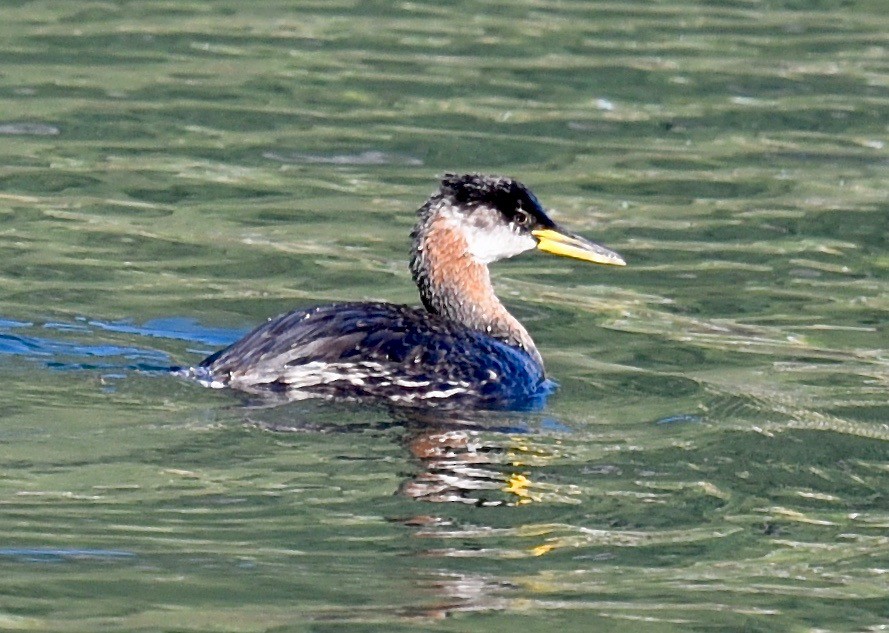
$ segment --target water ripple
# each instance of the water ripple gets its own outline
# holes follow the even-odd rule
[[[0,123],[0,135],[11,135],[16,136],[20,135],[27,136],[55,136],[61,133],[58,127],[42,123],[26,122],[9,122],[7,123]]]

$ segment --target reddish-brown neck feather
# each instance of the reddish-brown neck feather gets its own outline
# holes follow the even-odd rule
[[[524,349],[542,364],[541,359],[531,338],[525,329],[506,309],[495,295],[487,266],[478,262],[468,251],[467,239],[454,219],[445,215],[432,218],[419,229],[415,246],[419,249],[412,265],[423,303],[430,311]]]

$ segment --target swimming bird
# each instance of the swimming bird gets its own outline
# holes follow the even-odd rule
[[[562,229],[549,216],[533,193],[521,183],[508,178],[470,174],[445,176],[439,188],[418,211],[412,238],[410,270],[419,290],[422,308],[378,302],[359,302],[325,305],[293,311],[269,320],[233,344],[205,358],[198,366],[178,372],[210,387],[228,387],[255,394],[275,394],[289,400],[317,397],[354,400],[368,399],[409,406],[452,405],[494,409],[533,409],[541,407],[556,385],[545,376],[543,361],[529,333],[496,297],[487,264],[533,249],[594,263],[622,266],[626,263],[616,252]]]

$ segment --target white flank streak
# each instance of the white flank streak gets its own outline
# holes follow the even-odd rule
[[[407,388],[414,388],[428,386],[431,382],[427,380],[414,381],[405,379],[399,379],[397,378],[393,381],[396,385]]]
[[[288,368],[283,377],[287,385],[293,389],[297,389],[339,381],[344,381],[357,386],[364,385],[367,378],[382,377],[386,375],[381,364],[371,362],[351,363],[330,363],[319,361],[309,363]]]
[[[438,391],[434,391],[426,392],[422,394],[424,397],[431,398],[445,398],[462,393],[466,393],[468,391],[462,387],[456,387],[446,390]]]
[[[306,390],[309,398],[313,387],[338,382],[344,382],[357,387],[364,386],[370,378],[379,380],[375,386],[380,387],[400,387],[406,390],[416,390],[395,394],[385,394],[389,399],[396,402],[409,402],[421,399],[439,399],[469,392],[470,384],[464,381],[448,384],[448,388],[429,391],[422,390],[432,383],[428,380],[413,380],[396,376],[382,364],[373,362],[332,363],[315,361],[310,363],[289,367],[283,376],[275,376],[274,380],[281,379],[292,393],[290,397],[296,397],[300,390]],[[254,387],[263,382],[258,375],[247,375],[231,377],[231,385],[236,387],[239,383],[249,387]],[[223,388],[224,384],[215,380],[198,379],[202,385],[213,388]]]

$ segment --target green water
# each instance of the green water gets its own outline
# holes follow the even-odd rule
[[[0,629],[58,631],[881,631],[889,627],[889,358],[886,329],[889,306],[889,15],[882,0],[671,2],[263,2],[6,2],[0,10]],[[150,369],[195,361],[269,316],[316,302],[363,299],[416,302],[405,260],[414,211],[448,170],[499,173],[522,179],[562,223],[619,251],[630,265],[617,271],[534,254],[496,265],[499,294],[530,330],[561,389],[542,413],[410,420],[383,410],[311,402],[257,410],[230,393],[202,389]]]

